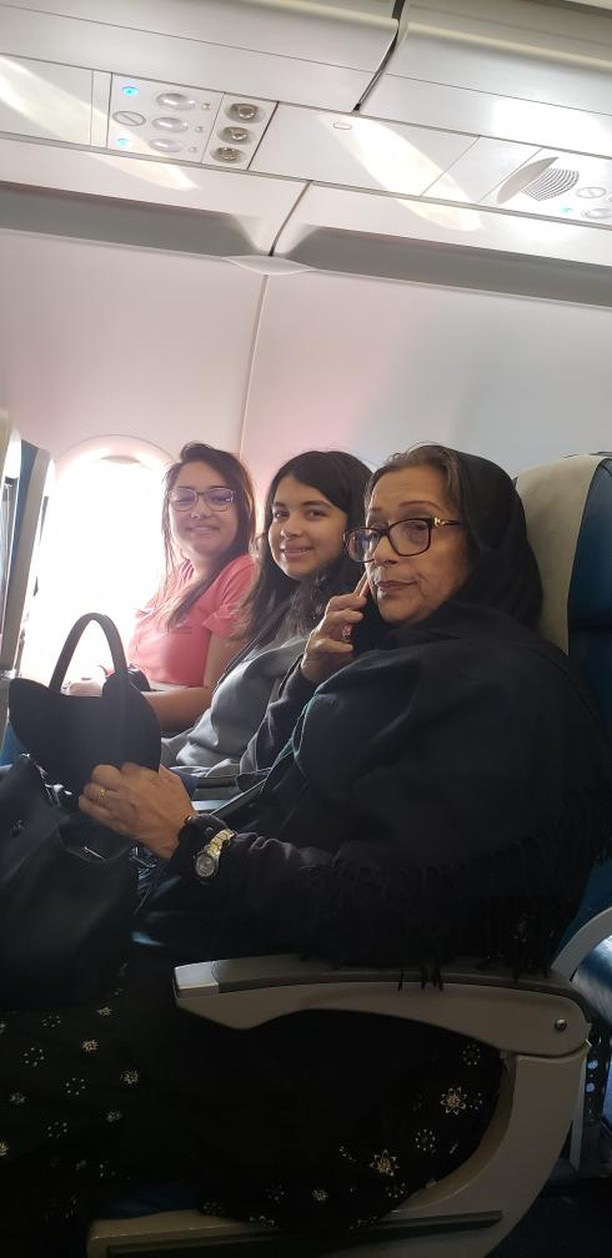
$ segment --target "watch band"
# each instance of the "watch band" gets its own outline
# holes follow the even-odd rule
[[[211,818],[206,814],[190,813],[185,819],[184,824],[179,834],[179,848],[185,849],[187,839],[191,854],[187,857],[188,865],[199,880],[206,881],[214,877],[217,872],[222,851],[236,835],[234,831],[226,827],[218,829],[206,844],[193,850],[193,839],[200,840],[211,832]],[[184,866],[186,861],[181,860],[180,864]]]
[[[220,857],[224,848],[235,836],[235,832],[229,829],[223,829],[216,834],[207,845],[198,851],[194,857],[193,863],[196,876],[202,880],[207,880],[215,876],[218,870]]]

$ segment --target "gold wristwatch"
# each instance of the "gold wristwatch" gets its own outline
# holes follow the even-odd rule
[[[227,827],[218,831],[207,844],[196,851],[193,856],[193,869],[197,877],[203,881],[207,881],[214,877],[218,870],[220,856],[223,850],[235,836],[235,832]],[[194,831],[200,836],[210,825],[209,818],[205,815],[191,814],[186,817],[182,830],[179,835],[179,841],[184,837],[191,836]]]

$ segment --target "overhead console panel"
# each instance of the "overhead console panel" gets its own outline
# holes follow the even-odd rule
[[[10,4],[0,3],[0,53],[86,67],[104,72],[172,82],[224,93],[254,95],[265,100],[282,100],[322,108],[352,110],[368,88],[397,34],[393,0],[337,0],[331,4],[309,0],[207,0],[204,4],[185,0],[80,0],[15,0]]]
[[[297,264],[357,271],[384,264],[387,273],[406,278],[404,258],[415,251],[493,252],[505,259],[521,255],[571,266],[612,267],[612,13],[559,0],[298,0],[0,0],[0,182],[26,187],[0,189],[0,229],[26,223],[23,230],[53,230],[61,194],[66,195],[64,234],[145,243],[153,247],[242,257],[268,252]],[[95,206],[83,209],[84,198],[106,204],[103,225],[95,226]]]

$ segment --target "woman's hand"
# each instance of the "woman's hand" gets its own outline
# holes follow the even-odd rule
[[[332,597],[327,605],[323,618],[308,637],[300,666],[302,674],[315,685],[325,680],[341,667],[350,661],[354,649],[350,639],[353,626],[363,619],[363,608],[366,603],[368,586],[367,575],[363,574],[353,593]]]
[[[78,680],[66,682],[62,687],[62,692],[75,696],[100,696],[105,682],[107,678],[107,674],[102,665],[92,665],[93,672],[86,676],[82,676]]]
[[[62,688],[62,692],[75,696],[99,696],[102,691],[102,686],[90,679],[82,679],[78,681],[65,684]]]
[[[92,818],[120,834],[134,837],[162,859],[169,859],[178,846],[178,835],[183,826],[186,816],[193,812],[191,801],[180,778],[163,767],[157,772],[127,762],[121,769],[107,765],[97,765],[79,800],[80,809]]]

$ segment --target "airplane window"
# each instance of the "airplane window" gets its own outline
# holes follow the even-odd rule
[[[158,584],[162,567],[162,548],[160,523],[163,472],[170,459],[163,451],[148,447],[145,459],[125,452],[128,442],[122,441],[116,453],[108,451],[108,443],[97,452],[91,449],[60,463],[42,541],[36,594],[30,608],[20,669],[21,674],[47,683],[66,635],[75,620],[86,611],[100,611],[111,615],[126,643],[131,634],[135,608],[144,604]],[[108,650],[94,627],[83,637],[70,669],[70,679],[98,675],[97,666],[109,664]]]
[[[17,497],[17,481],[7,476],[2,486],[0,505],[0,625],[3,625],[9,573],[11,549]]]

